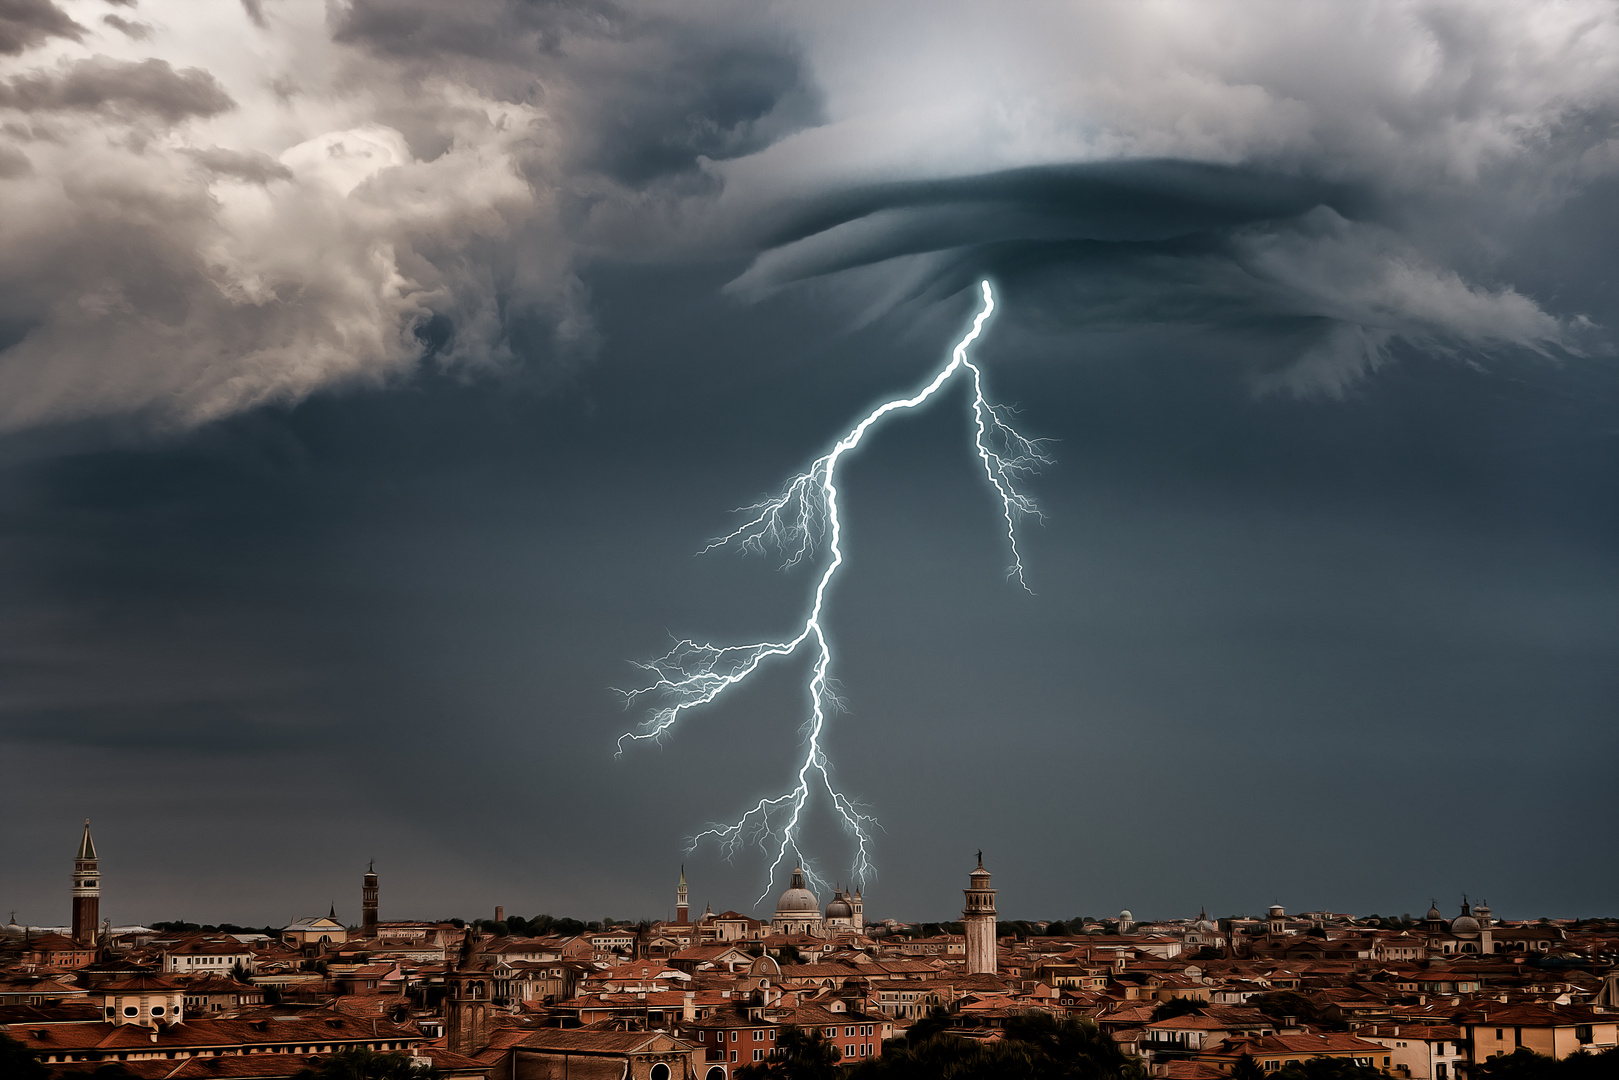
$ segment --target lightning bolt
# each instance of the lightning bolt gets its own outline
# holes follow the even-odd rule
[[[711,540],[701,552],[731,547],[754,553],[779,552],[787,569],[814,558],[823,539],[828,559],[817,580],[810,610],[795,637],[727,647],[684,639],[659,658],[635,665],[651,675],[647,685],[623,693],[628,705],[649,694],[660,702],[638,729],[619,736],[618,754],[633,742],[660,739],[689,711],[715,701],[726,690],[748,679],[768,658],[790,656],[809,643],[815,655],[808,684],[810,714],[803,725],[804,751],[793,787],[782,795],[762,799],[731,824],[710,826],[689,840],[688,851],[711,839],[728,859],[755,844],[771,857],[766,885],[756,904],[772,893],[777,874],[790,852],[799,860],[813,889],[823,890],[826,882],[815,874],[799,847],[799,828],[811,796],[822,789],[856,848],[852,870],[857,884],[873,876],[871,828],[878,823],[832,783],[832,766],[821,744],[829,712],[841,706],[829,680],[834,651],[822,621],[828,589],[845,560],[836,479],[839,461],[858,446],[868,431],[890,413],[921,407],[963,370],[970,378],[974,446],[983,471],[999,500],[1011,557],[1007,575],[1028,591],[1017,535],[1019,518],[1040,515],[1037,503],[1019,489],[1019,482],[1051,461],[1042,451],[1042,441],[1023,437],[1011,424],[1012,411],[985,398],[983,372],[966,355],[996,307],[990,283],[981,281],[983,306],[945,365],[914,395],[883,402],[857,423],[804,472],[791,478],[779,495],[738,511],[748,519],[729,533]]]

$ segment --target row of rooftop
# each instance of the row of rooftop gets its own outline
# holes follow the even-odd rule
[[[1558,1058],[1619,1044],[1619,922],[1500,922],[1482,905],[1399,925],[1322,911],[1293,916],[1274,906],[1263,917],[1136,922],[1127,912],[1100,928],[1028,923],[1009,936],[995,921],[995,891],[981,862],[964,889],[963,933],[927,933],[896,920],[866,921],[862,894],[840,890],[824,910],[798,874],[767,921],[731,911],[690,916],[682,874],[675,920],[522,937],[500,932],[520,920],[381,921],[375,869],[362,878],[362,921],[349,927],[335,915],[295,920],[275,934],[169,931],[98,924],[86,899],[99,899],[98,865],[87,828],[75,866],[75,926],[45,929],[10,923],[0,937],[0,1028],[59,1073],[115,1061],[139,1077],[288,1077],[346,1047],[400,1053],[467,1080],[544,1073],[546,1061],[593,1059],[611,1074],[650,1080],[725,1080],[739,1067],[768,1058],[787,1026],[819,1030],[848,1064],[878,1057],[923,1019],[971,1040],[996,1040],[1010,1020],[1033,1013],[1092,1020],[1156,1076],[1199,1080],[1227,1075],[1247,1058],[1268,1070],[1316,1057],[1347,1058],[1409,1080],[1455,1080],[1466,1065],[1523,1048]]]

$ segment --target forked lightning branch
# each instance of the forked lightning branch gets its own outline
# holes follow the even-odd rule
[[[756,553],[777,553],[787,568],[824,558],[805,619],[793,637],[726,647],[686,638],[656,660],[636,664],[651,676],[646,686],[624,692],[628,703],[647,697],[657,702],[640,728],[618,739],[620,754],[628,743],[667,736],[688,711],[710,704],[730,688],[747,680],[770,658],[791,656],[807,646],[815,655],[808,680],[809,713],[802,728],[803,752],[793,785],[781,795],[762,799],[730,824],[712,825],[692,838],[688,850],[710,840],[730,859],[756,844],[770,860],[763,898],[773,891],[776,874],[791,853],[803,866],[814,888],[824,887],[800,847],[800,830],[811,802],[821,794],[854,843],[852,878],[863,885],[873,872],[870,828],[877,823],[833,784],[833,769],[822,744],[828,718],[838,703],[828,683],[835,653],[824,622],[829,587],[845,561],[837,486],[839,464],[886,415],[923,406],[963,371],[970,380],[973,442],[984,472],[999,502],[1012,562],[1007,573],[1027,590],[1017,533],[1021,518],[1040,515],[1036,504],[1018,484],[1048,462],[1039,441],[1024,437],[1010,423],[1010,410],[987,400],[982,370],[967,355],[996,306],[989,282],[981,282],[983,306],[945,365],[914,395],[883,402],[856,424],[804,472],[791,478],[779,495],[741,510],[748,520],[730,532],[711,541],[702,552],[733,547]]]

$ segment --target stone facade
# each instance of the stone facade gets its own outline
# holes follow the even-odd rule
[[[976,870],[971,873],[969,886],[965,891],[965,905],[962,915],[966,940],[967,972],[973,974],[997,974],[995,889],[991,888],[991,874],[982,866],[981,857]]]

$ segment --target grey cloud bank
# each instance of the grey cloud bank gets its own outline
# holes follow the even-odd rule
[[[1313,5],[1025,6],[1005,15],[969,5],[859,12],[836,5],[765,12],[734,5],[415,4],[365,1],[342,7],[300,3],[214,10],[200,23],[158,2],[140,8],[154,29],[144,40],[98,34],[54,4],[19,4],[0,104],[8,123],[7,204],[20,209],[6,235],[3,387],[8,428],[134,411],[163,424],[193,424],[338,384],[395,380],[421,365],[572,367],[596,341],[579,259],[758,256],[734,287],[741,293],[874,263],[915,292],[941,276],[952,290],[984,262],[1044,267],[1074,321],[1178,317],[1254,308],[1321,325],[1272,384],[1335,392],[1387,357],[1390,338],[1575,352],[1581,316],[1516,290],[1499,212],[1502,192],[1529,219],[1615,170],[1616,25],[1607,5]]]

